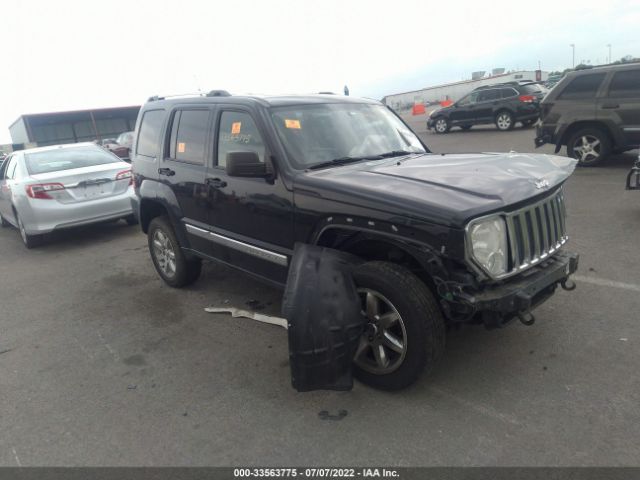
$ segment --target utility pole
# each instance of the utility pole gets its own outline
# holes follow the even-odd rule
[[[607,44],[607,45],[609,52],[609,58],[608,63],[612,63],[612,57],[611,48],[611,44]]]
[[[575,68],[575,44],[571,43],[570,46],[572,49],[572,68]]]

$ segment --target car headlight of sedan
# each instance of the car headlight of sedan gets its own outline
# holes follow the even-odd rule
[[[470,252],[476,262],[491,276],[498,276],[507,272],[508,256],[508,251],[506,227],[504,219],[500,216],[496,216],[472,221],[467,228],[467,235],[470,246]]]

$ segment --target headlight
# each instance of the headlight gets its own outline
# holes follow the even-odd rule
[[[506,226],[503,217],[493,217],[472,222],[467,228],[468,236],[471,246],[472,254],[477,263],[488,273],[493,276],[498,276],[507,272],[507,254],[508,250],[507,243]]]

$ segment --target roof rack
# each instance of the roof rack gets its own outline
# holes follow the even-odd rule
[[[225,90],[212,90],[205,94],[202,92],[192,93],[178,94],[158,96],[159,95],[152,96],[148,98],[147,102],[152,102],[162,100],[169,98],[182,97],[200,97],[204,96],[209,97],[213,97],[232,96],[229,92]]]

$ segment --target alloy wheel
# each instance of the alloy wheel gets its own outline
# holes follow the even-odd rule
[[[438,119],[435,124],[435,128],[437,132],[442,133],[444,133],[447,129],[447,121],[443,119]]]
[[[498,116],[496,121],[497,125],[500,130],[508,130],[511,126],[512,120],[510,115],[506,113],[503,113]]]
[[[158,266],[165,275],[170,278],[174,276],[176,272],[176,257],[173,245],[167,234],[161,230],[156,230],[153,235],[153,250]]]
[[[367,288],[359,288],[358,292],[362,301],[363,313],[369,322],[361,339],[354,360],[357,366],[363,370],[373,374],[380,375],[388,374],[398,369],[402,364],[406,355],[407,343],[406,329],[402,318],[395,307],[388,299],[378,292]]]
[[[588,164],[597,160],[601,154],[601,143],[599,139],[592,135],[583,135],[573,144],[573,149],[575,156],[580,162]]]

